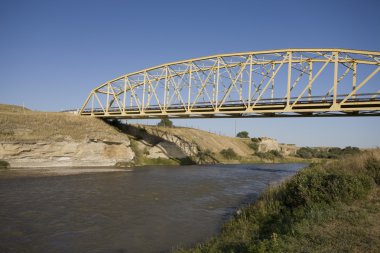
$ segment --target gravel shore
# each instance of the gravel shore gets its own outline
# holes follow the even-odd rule
[[[109,167],[89,167],[91,168],[83,167],[52,167],[50,168],[13,168],[4,170],[0,170],[0,177],[5,177],[28,176],[60,176],[80,174],[89,173],[112,172],[126,172],[133,171],[130,169],[117,168]]]

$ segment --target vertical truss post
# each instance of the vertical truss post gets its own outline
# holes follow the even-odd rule
[[[110,88],[110,84],[109,82],[107,86],[107,90],[106,105],[106,114],[108,114],[109,108],[109,102]]]
[[[292,69],[292,51],[291,51],[289,52],[288,53],[288,63],[287,86],[286,103],[286,108],[290,109],[290,95],[291,87]]]
[[[216,74],[215,69],[211,70],[213,71],[213,75],[212,90],[212,99],[211,103],[214,107],[215,106],[215,102],[216,98],[215,100],[216,83]]]
[[[130,109],[132,109],[133,105],[133,96],[131,88],[131,86],[129,90],[130,96],[129,95],[130,103]]]
[[[215,98],[216,96],[215,103],[215,110],[218,111],[219,111],[218,105],[219,95],[218,97],[219,91],[219,86],[220,70],[220,59],[218,56],[217,61],[217,72],[216,85]]]
[[[164,98],[163,107],[163,111],[166,112],[167,106],[167,90],[168,86],[167,88],[168,82],[168,66],[166,66],[165,69],[165,77],[164,92]]]
[[[334,75],[333,92],[333,103],[332,107],[335,107],[336,105],[337,93],[338,77],[338,52],[334,52]]]
[[[271,90],[271,101],[273,104],[274,94],[274,63],[272,63],[271,66],[272,77]]]
[[[250,61],[249,74],[248,89],[248,108],[250,108],[251,102],[251,97],[252,75],[252,65],[253,55],[250,55]]]
[[[145,107],[144,109],[145,105],[145,96],[146,88],[147,76],[147,72],[145,72],[144,75],[143,89],[142,94],[142,103],[141,110],[143,114],[145,109]]]
[[[353,64],[353,73],[352,86],[352,90],[353,92],[356,88],[357,82],[357,64],[355,61]],[[354,100],[356,98],[355,94],[352,96]]]
[[[124,77],[124,87],[123,94],[124,92],[123,97],[123,114],[127,113],[126,112],[126,97],[127,81],[127,77]]]
[[[241,71],[240,76],[240,85],[239,94],[241,102],[244,103],[243,94],[242,96],[243,90],[243,71]],[[242,69],[243,67],[243,63],[241,67]],[[247,66],[244,66],[244,70],[246,67]]]
[[[311,100],[312,91],[312,87],[313,71],[313,65],[312,61],[310,61],[308,62],[309,68],[309,72],[308,93],[309,100]]]
[[[151,83],[152,82],[148,81],[148,89],[147,94],[148,92],[147,97],[147,101],[146,108],[149,108],[150,107],[151,95],[152,91],[151,90]]]
[[[187,111],[190,113],[191,96],[191,92],[192,78],[192,65],[193,65],[191,61],[189,71],[189,77],[188,92],[188,106]]]

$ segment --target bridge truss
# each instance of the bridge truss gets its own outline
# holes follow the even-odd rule
[[[80,115],[109,118],[161,118],[165,117],[178,118],[223,117],[278,117],[333,116],[371,116],[380,115],[380,78],[377,74],[380,70],[380,52],[340,49],[286,49],[230,54],[223,54],[169,63],[135,72],[113,79],[93,89],[89,95],[80,111]]]

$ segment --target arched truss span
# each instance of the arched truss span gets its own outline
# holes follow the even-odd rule
[[[378,74],[380,70],[380,52],[340,49],[287,49],[229,54],[223,54],[169,63],[135,72],[108,81],[92,90],[80,111],[80,115],[111,118],[149,118],[176,117],[180,118],[205,117],[242,117],[337,116],[367,116],[380,115],[380,78]]]

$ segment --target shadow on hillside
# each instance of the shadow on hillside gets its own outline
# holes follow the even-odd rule
[[[192,165],[197,164],[192,158],[188,156],[178,147],[173,143],[166,140],[160,137],[149,133],[143,128],[127,124],[128,123],[123,123],[117,120],[103,120],[108,124],[114,126],[122,132],[131,136],[138,141],[143,141],[149,145],[149,146],[154,147],[152,146],[159,147],[169,158],[169,159],[173,160],[177,162],[181,165]]]

